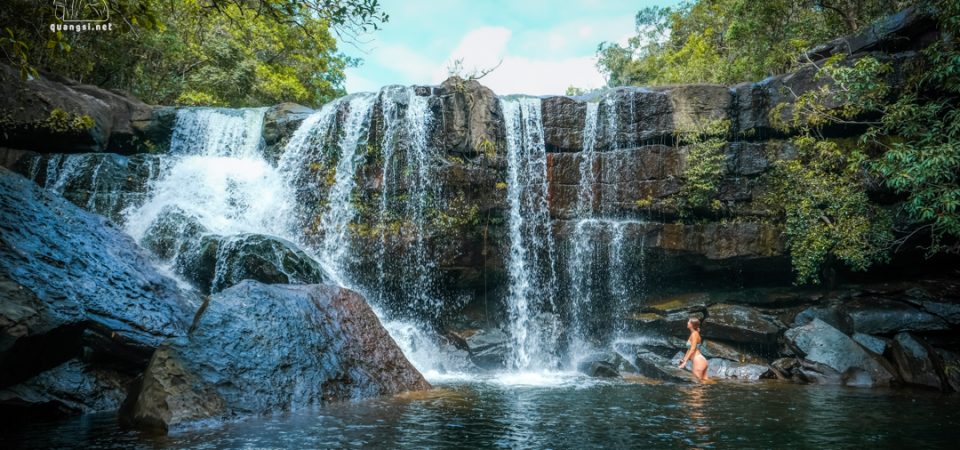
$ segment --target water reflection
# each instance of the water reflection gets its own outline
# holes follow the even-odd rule
[[[157,437],[118,429],[113,414],[94,415],[52,424],[32,424],[0,431],[0,448],[372,448],[729,448],[874,448],[954,447],[960,423],[960,397],[924,391],[882,391],[770,383],[722,383],[711,385],[680,385],[615,382],[573,378],[560,385],[536,386],[489,381],[447,384],[429,392],[351,403],[335,404],[314,410],[245,420]]]

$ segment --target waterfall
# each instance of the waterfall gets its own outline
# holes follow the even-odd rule
[[[326,201],[327,206],[320,219],[320,228],[324,236],[317,250],[321,264],[337,283],[349,287],[353,286],[351,277],[347,272],[349,259],[352,255],[349,234],[349,225],[357,213],[352,196],[356,186],[356,173],[362,158],[358,157],[358,150],[361,145],[368,145],[369,133],[373,108],[377,95],[365,93],[348,97],[348,110],[343,125],[342,135],[337,143],[339,154],[331,186]]]
[[[265,108],[246,109],[184,108],[179,110],[171,142],[171,155],[165,160],[158,179],[151,183],[149,197],[143,204],[126,212],[126,231],[138,241],[142,240],[150,226],[172,211],[178,211],[187,217],[193,217],[210,233],[225,236],[247,233],[273,235],[298,243],[298,236],[291,232],[288,220],[292,205],[290,193],[282,173],[265,160],[262,154],[262,127]]]
[[[507,174],[507,197],[509,208],[508,222],[510,245],[508,259],[509,293],[508,302],[511,336],[513,340],[511,366],[516,369],[549,368],[556,365],[557,330],[559,323],[553,314],[556,281],[552,232],[548,203],[547,168],[541,113],[541,100],[536,98],[501,99],[506,132],[508,169]]]
[[[623,220],[605,216],[607,210],[602,202],[597,201],[595,190],[599,182],[597,144],[601,135],[608,144],[607,152],[630,151],[636,150],[620,150],[617,138],[619,130],[617,97],[607,94],[601,103],[587,102],[582,149],[580,154],[578,195],[571,227],[569,223],[566,267],[568,286],[570,335],[569,352],[571,360],[602,345],[596,338],[616,339],[626,333],[626,320],[632,301],[641,296],[645,284],[643,262],[643,235],[629,232],[642,229],[643,221]],[[598,328],[607,328],[610,336],[597,336]]]

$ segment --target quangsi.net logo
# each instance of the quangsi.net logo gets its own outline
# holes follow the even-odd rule
[[[113,26],[109,19],[110,9],[107,0],[53,0],[55,16],[63,22],[49,25],[52,32],[63,31],[111,31]]]

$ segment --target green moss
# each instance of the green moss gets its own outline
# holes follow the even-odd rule
[[[96,124],[95,120],[90,116],[85,114],[73,114],[61,108],[54,108],[47,119],[38,125],[50,131],[61,133],[75,131],[84,131],[93,128]]]

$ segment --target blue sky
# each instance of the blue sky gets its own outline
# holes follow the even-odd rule
[[[341,42],[341,48],[347,55],[363,58],[361,66],[347,70],[346,88],[348,92],[373,91],[384,85],[437,84],[446,79],[451,61],[462,58],[465,69],[492,67],[502,60],[502,65],[480,81],[500,95],[523,93],[535,95],[563,94],[567,87],[595,88],[603,85],[604,79],[595,66],[596,46],[603,41],[622,42],[635,33],[634,17],[638,10],[651,5],[669,6],[679,2],[668,0],[615,1],[597,0],[546,1],[541,0],[488,1],[477,0],[381,0],[382,7],[391,17],[382,29],[361,38],[368,42],[352,45]]]

